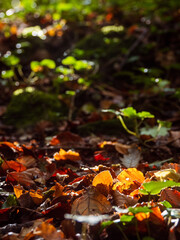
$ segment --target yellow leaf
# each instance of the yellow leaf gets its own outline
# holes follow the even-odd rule
[[[130,168],[123,170],[117,177],[118,180],[123,183],[136,181],[140,183],[143,183],[144,179],[145,180],[144,176],[142,172],[137,170],[136,168]]]
[[[66,160],[77,161],[81,160],[79,153],[71,150],[67,151],[63,150],[65,149],[60,149],[59,153],[55,153],[54,156],[55,160],[59,161],[60,160]]]

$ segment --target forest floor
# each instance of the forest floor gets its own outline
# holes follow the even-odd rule
[[[69,16],[55,21],[49,13],[42,17],[28,14],[24,20],[1,19],[0,24],[1,77],[0,86],[1,91],[0,104],[0,240],[78,239],[126,239],[148,240],[159,239],[178,240],[180,236],[180,131],[180,54],[179,49],[180,35],[180,10],[173,10],[170,18],[155,16],[151,18],[139,14],[124,14],[119,8],[110,8],[101,13],[93,12],[80,21],[73,20]]]

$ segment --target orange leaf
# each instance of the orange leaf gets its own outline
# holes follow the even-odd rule
[[[112,208],[110,203],[105,196],[98,191],[94,188],[91,188],[87,190],[87,191],[84,195],[79,198],[76,199],[73,203],[71,212],[72,214],[83,215],[92,215],[99,214],[108,213],[110,212]]]
[[[44,198],[43,194],[39,191],[35,191],[31,190],[30,191],[29,193],[32,199],[35,204],[39,205],[43,202]]]
[[[140,212],[140,213],[135,214],[135,216],[138,221],[142,221],[149,218],[150,217],[150,213],[149,212],[147,213]]]
[[[22,164],[15,161],[4,161],[1,166],[4,171],[11,169],[15,170],[17,172],[21,172],[26,170],[26,167]]]
[[[54,198],[61,196],[63,192],[64,188],[62,185],[57,182],[56,183],[52,188],[51,186],[51,190],[56,191],[53,193],[53,197],[56,197]]]
[[[164,224],[164,219],[162,215],[161,216],[161,212],[159,208],[160,207],[156,207],[152,208],[153,212],[150,213],[150,220],[155,224],[160,225]]]
[[[123,170],[117,177],[118,180],[123,183],[125,182],[129,182],[132,181],[130,182],[136,181],[140,183],[143,183],[144,179],[145,180],[144,176],[142,172],[137,170],[136,168],[130,168]]]
[[[101,193],[107,196],[109,192],[110,188],[111,187],[113,183],[113,179],[111,174],[109,170],[104,170],[106,171],[103,171],[96,175],[93,180],[92,185],[93,186],[97,188]]]
[[[103,184],[109,186],[111,186],[113,182],[113,179],[111,174],[109,170],[104,170],[106,171],[103,171],[96,175],[93,180],[92,184],[93,186],[97,186],[99,184]]]
[[[71,150],[67,151],[66,151],[62,149],[60,149],[59,153],[55,153],[54,156],[55,160],[59,161],[60,160],[66,160],[77,161],[81,160],[79,153]]]

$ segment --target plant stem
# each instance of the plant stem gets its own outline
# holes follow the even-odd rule
[[[122,234],[125,240],[128,240],[128,238],[124,232],[119,224],[116,224],[116,225]]]
[[[125,123],[124,122],[123,118],[119,115],[118,118],[120,121],[123,127],[128,133],[137,137],[137,136],[136,132],[134,132],[128,129]]]
[[[135,225],[136,231],[136,235],[138,240],[141,240],[138,230],[138,227],[137,220],[136,218]]]

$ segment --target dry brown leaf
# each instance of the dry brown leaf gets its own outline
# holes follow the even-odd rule
[[[16,160],[18,160],[16,161],[22,164],[28,168],[30,167],[34,167],[36,164],[36,160],[33,156],[29,155],[25,156],[18,157]]]
[[[127,168],[133,168],[137,167],[141,159],[141,153],[138,149],[137,147],[135,147],[127,149],[127,154],[123,154],[125,155],[121,158],[120,159],[123,165]]]
[[[117,152],[120,152],[118,153],[125,155],[123,154],[128,154],[128,150],[132,147],[130,145],[126,145],[121,143],[116,142],[115,144],[115,148]]]
[[[170,135],[169,140],[172,146],[179,148],[180,146],[180,131],[170,131]]]
[[[160,168],[163,169],[175,169],[176,172],[180,174],[180,164],[174,163],[167,163],[163,164],[164,165]]]
[[[138,201],[138,199],[131,196],[127,195],[124,194],[119,192],[120,191],[115,190],[114,192],[113,190],[113,196],[115,204],[119,207],[127,207],[134,206]]]
[[[88,189],[86,193],[82,196],[74,201],[72,207],[71,213],[77,215],[94,215],[98,214],[109,213],[110,212],[112,208],[110,203],[105,196],[95,189],[97,188],[91,187],[93,188]]]
[[[174,207],[175,207],[179,208],[180,206],[180,192],[176,190],[172,189],[170,189],[166,188],[168,189],[163,189],[161,192],[160,199],[158,200],[162,201],[166,200],[167,201]]]

